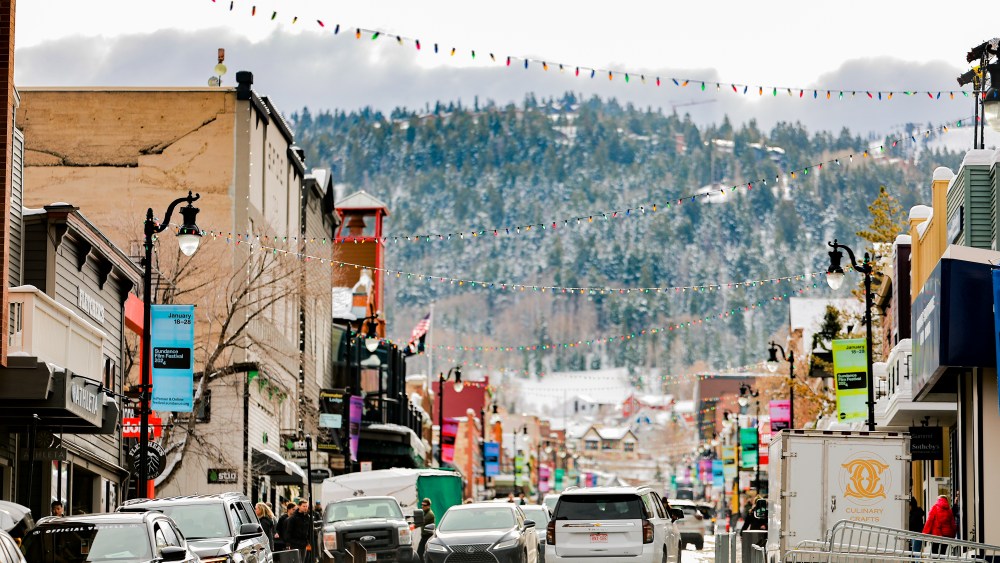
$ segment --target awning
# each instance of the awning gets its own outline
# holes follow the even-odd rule
[[[269,476],[272,483],[286,485],[295,485],[304,484],[306,480],[305,472],[296,464],[285,459],[277,452],[267,449],[259,450],[255,448],[252,451],[252,460],[253,470],[256,474]]]

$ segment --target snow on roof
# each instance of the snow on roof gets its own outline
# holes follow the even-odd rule
[[[802,342],[804,348],[811,348],[813,336],[821,327],[827,306],[831,305],[841,310],[846,310],[851,313],[860,314],[863,308],[862,303],[856,299],[849,298],[835,299],[811,298],[803,298],[791,297],[789,301],[790,331],[802,329]],[[813,350],[803,350],[808,354]]]
[[[620,440],[624,438],[630,430],[626,425],[622,427],[613,427],[595,428],[602,440]]]
[[[673,409],[674,412],[685,413],[693,413],[695,409],[695,402],[692,400],[679,400],[674,404]]]
[[[645,394],[637,397],[637,400],[642,404],[653,407],[663,406],[667,406],[673,401],[674,397],[671,395],[659,395]]]

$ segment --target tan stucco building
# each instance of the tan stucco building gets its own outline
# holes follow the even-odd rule
[[[274,461],[276,452],[288,460],[305,455],[285,448],[304,434],[316,434],[318,389],[330,386],[330,263],[335,218],[329,173],[307,170],[292,133],[272,102],[253,91],[251,72],[239,72],[236,88],[27,88],[23,93],[20,125],[29,140],[25,148],[25,206],[36,207],[59,201],[70,202],[137,260],[141,253],[142,221],[148,206],[159,219],[171,201],[192,191],[201,195],[197,223],[205,232],[200,249],[189,262],[180,255],[170,229],[161,234],[156,249],[154,281],[156,302],[195,303],[198,323],[195,349],[196,395],[199,376],[209,362],[207,391],[197,416],[157,414],[173,424],[162,442],[168,453],[166,473],[159,479],[158,496],[238,489],[273,502],[301,491],[274,486],[302,484],[301,470]],[[211,483],[212,470],[227,475],[238,474],[237,482]],[[313,467],[326,466],[325,455],[313,454]]]

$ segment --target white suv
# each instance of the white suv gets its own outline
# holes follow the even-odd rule
[[[675,516],[654,490],[646,487],[601,487],[595,488],[565,490],[560,497],[546,531],[546,563],[606,563],[611,558],[627,558],[634,563],[680,563],[680,535],[673,521]]]

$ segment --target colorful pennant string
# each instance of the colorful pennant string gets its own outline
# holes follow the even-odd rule
[[[675,86],[683,88],[695,83],[702,92],[712,85],[716,92],[721,92],[724,86],[735,94],[744,96],[751,92],[761,97],[766,94],[776,98],[780,92],[794,99],[806,99],[807,95],[817,101],[822,94],[823,100],[832,100],[834,93],[838,101],[846,98],[877,101],[892,100],[897,93],[902,97],[926,97],[932,100],[953,100],[956,96],[969,97],[970,93],[979,94],[968,90],[953,89],[923,90],[892,90],[875,88],[809,87],[751,84],[721,81],[707,81],[698,79],[664,76],[662,80],[670,80]],[[618,79],[627,84],[633,82],[630,77],[641,76],[640,83],[646,84],[646,75],[630,70],[596,68],[538,58],[508,55],[504,58],[509,68],[511,61],[520,61],[527,70],[532,64],[546,71],[552,66],[576,69],[575,76],[580,76],[580,69],[588,71],[591,79],[599,73],[612,81]],[[368,36],[374,41],[384,35],[393,37],[400,46],[413,45],[416,50],[420,50],[421,41],[416,38],[363,27],[354,27],[356,39],[361,39],[362,35]],[[477,50],[452,46],[449,51],[451,56],[461,53],[468,53],[471,59],[475,59]],[[254,4],[248,9],[251,17],[256,16],[258,5]],[[313,18],[321,29],[326,27],[321,18]],[[661,76],[654,76],[656,87],[661,85]],[[337,23],[334,35],[338,35],[341,24]],[[288,18],[293,24],[298,20],[298,16]],[[276,21],[278,12],[274,11],[271,19]],[[438,44],[434,43],[434,52],[438,53]],[[491,60],[495,62],[496,58],[491,52]],[[234,12],[231,1],[229,11]]]

